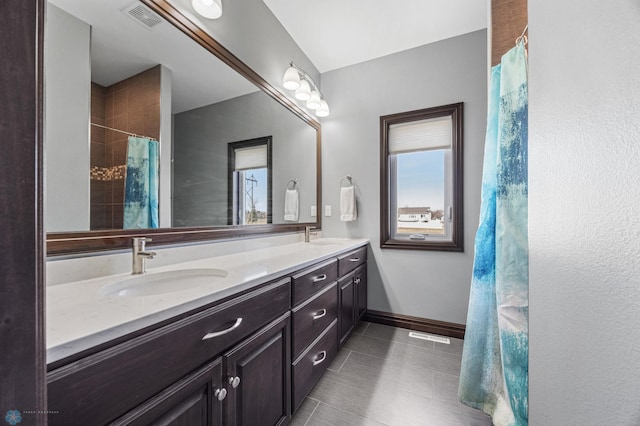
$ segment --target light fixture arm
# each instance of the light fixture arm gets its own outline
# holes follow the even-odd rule
[[[307,72],[292,61],[291,60],[290,65],[291,67],[297,70],[301,77],[308,81],[313,87],[311,88],[316,91],[317,91],[320,96],[321,99],[325,99],[324,98],[321,92],[318,87],[318,86],[313,79]]]

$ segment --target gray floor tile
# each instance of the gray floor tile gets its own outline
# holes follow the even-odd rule
[[[450,344],[446,344],[434,342],[434,350],[459,355],[461,358],[462,354],[463,344],[463,340],[455,338],[447,337],[450,341]]]
[[[363,353],[381,358],[389,358],[395,344],[388,340],[384,340],[368,337],[363,335],[353,334],[349,340],[345,343],[344,348],[357,352]]]
[[[353,333],[358,334],[364,334],[364,333],[366,330],[371,324],[371,323],[363,321],[360,321],[356,326]]]
[[[384,387],[390,392],[401,390],[423,396],[428,397],[433,397],[434,385],[434,372],[430,370],[415,369],[403,364],[355,352],[353,352],[346,361],[340,372],[346,376],[365,377],[375,382],[377,387]]]
[[[461,357],[454,355],[417,347],[400,343],[396,343],[390,358],[395,361],[419,368],[423,368],[442,372],[454,375],[459,375],[460,371]]]
[[[309,426],[379,426],[385,426],[384,424],[365,418],[361,416],[332,407],[321,402],[306,425]]]
[[[305,426],[310,418],[312,414],[316,409],[320,401],[313,400],[309,398],[305,398],[305,399],[293,416],[288,424],[290,426]]]
[[[463,405],[457,399],[457,395],[463,340],[451,338],[451,345],[409,338],[408,331],[371,323],[360,323],[350,339],[292,419],[291,425],[300,426],[347,426],[351,425],[378,426],[491,426],[491,418],[482,412]]]
[[[351,351],[347,349],[343,348],[343,349],[339,351],[331,365],[327,368],[329,369],[338,372],[340,371],[343,365],[351,353]]]
[[[433,394],[435,399],[443,400],[458,401],[458,397],[457,397],[459,381],[459,376],[440,372],[434,372],[434,392]]]
[[[399,389],[393,389],[377,383],[368,376],[358,377],[327,371],[311,393],[311,397],[336,408],[389,425],[450,425],[464,425],[459,419],[463,415],[455,403],[451,403],[447,401],[437,401]]]
[[[365,330],[364,334],[365,336],[413,345],[430,349],[434,349],[434,342],[426,340],[409,337],[411,330],[394,327],[378,324],[372,324]]]

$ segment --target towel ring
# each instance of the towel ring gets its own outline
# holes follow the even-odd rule
[[[346,181],[348,185],[345,187],[354,186],[354,182],[352,177],[350,176],[352,175],[347,175],[341,179],[340,183],[340,187],[343,187],[343,185],[345,182]]]
[[[291,179],[287,184],[287,189],[292,190],[296,188],[298,184],[298,183],[297,179]]]

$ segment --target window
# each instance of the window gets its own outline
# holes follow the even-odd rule
[[[462,125],[463,103],[448,105],[380,117],[381,135],[381,247],[386,248],[454,251],[463,251]]]
[[[271,137],[264,137],[245,141],[229,143],[228,148],[229,165],[228,170],[228,225],[259,225],[272,223],[271,212]]]

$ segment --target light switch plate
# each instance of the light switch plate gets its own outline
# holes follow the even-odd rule
[[[317,209],[315,205],[312,205],[310,211],[311,217],[316,217],[317,215]]]
[[[325,205],[325,215],[326,217],[330,217],[332,214],[332,212],[331,205]]]

